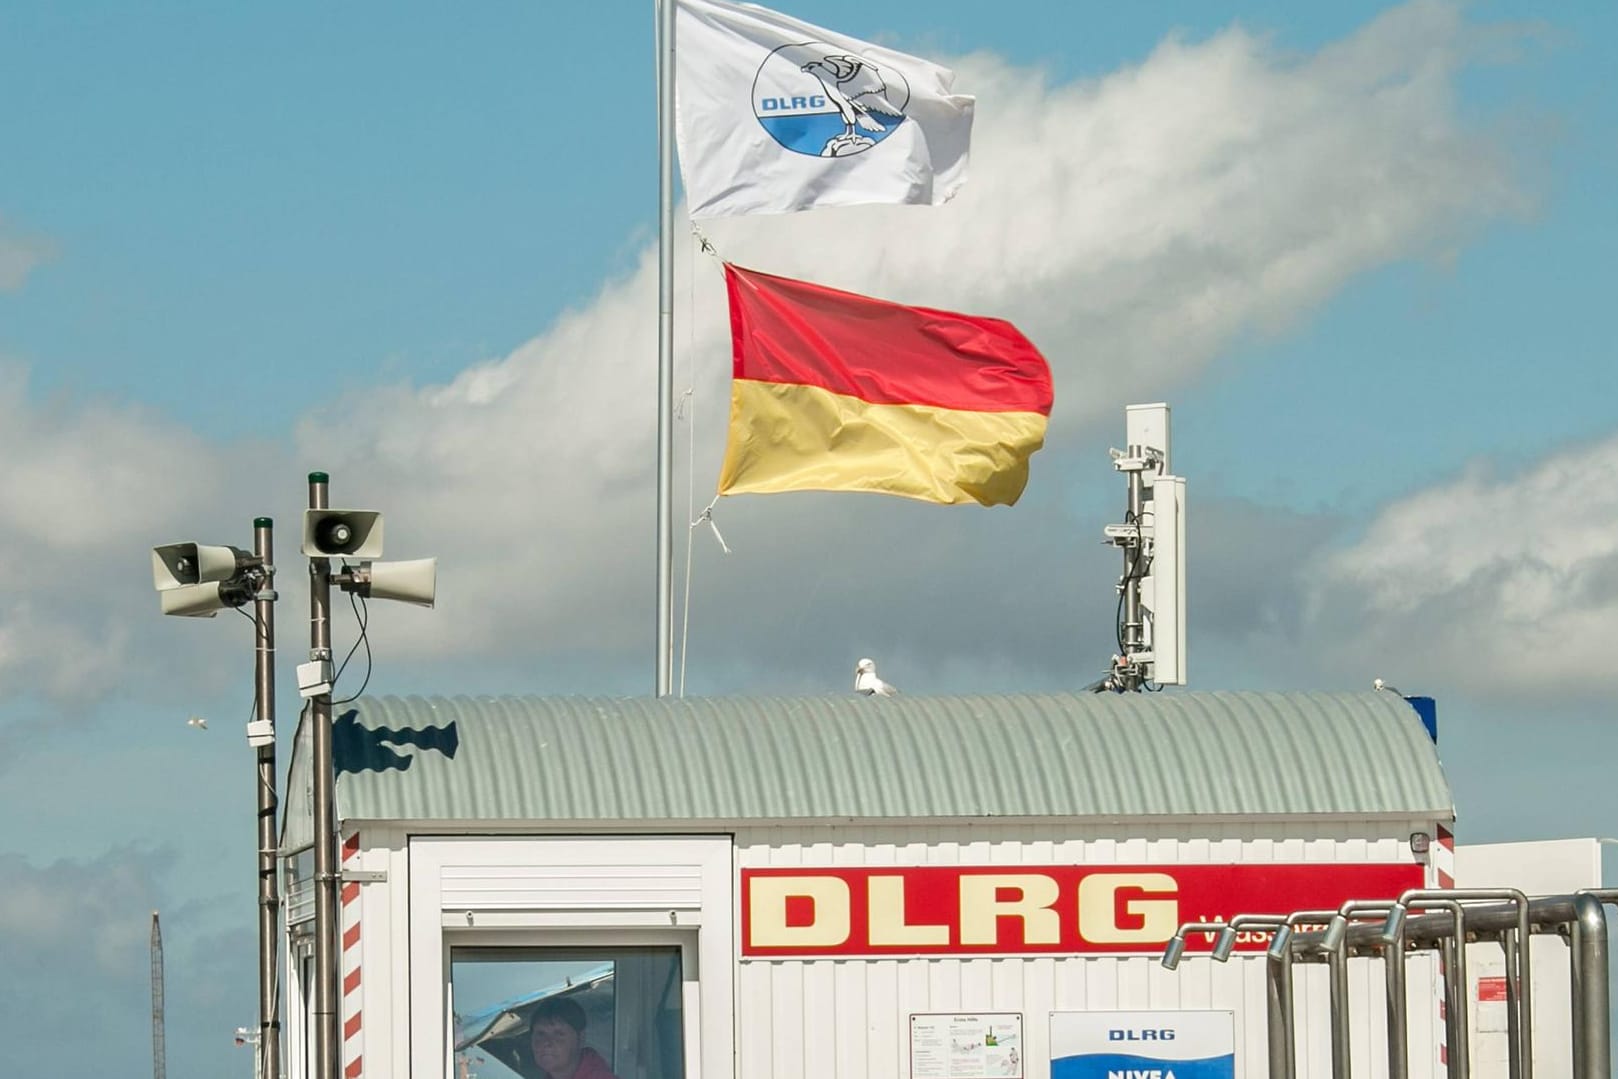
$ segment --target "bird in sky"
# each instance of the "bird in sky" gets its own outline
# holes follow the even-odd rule
[[[862,658],[857,663],[854,687],[856,692],[868,696],[892,696],[900,692],[893,686],[883,681],[876,673],[874,661],[869,658]]]
[[[888,87],[878,69],[857,57],[845,55],[827,55],[803,64],[801,70],[820,81],[828,97],[838,110],[845,125],[845,135],[853,136],[856,126],[868,132],[877,133],[884,130],[884,125],[869,114],[873,112],[896,118],[904,114],[887,99]]]
[[[187,719],[187,725],[193,728],[205,730],[209,727],[205,718],[198,716],[193,716]]]

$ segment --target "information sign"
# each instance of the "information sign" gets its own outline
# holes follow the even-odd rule
[[[911,1014],[910,1019],[910,1041],[911,1079],[1024,1079],[1024,1049],[1021,1013],[942,1014]]]
[[[1051,1012],[1051,1079],[1234,1079],[1234,1018],[1229,1011]]]

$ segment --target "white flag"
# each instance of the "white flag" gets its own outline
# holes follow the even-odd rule
[[[692,218],[789,212],[819,207],[875,203],[939,204],[954,196],[965,182],[974,98],[951,93],[954,73],[931,62],[816,27],[759,6],[716,0],[677,0],[676,122],[679,157]]]

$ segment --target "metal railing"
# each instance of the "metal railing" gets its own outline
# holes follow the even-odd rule
[[[1532,1079],[1534,1032],[1529,941],[1533,934],[1560,936],[1571,948],[1571,1022],[1565,1034],[1571,1047],[1572,1079],[1611,1079],[1606,905],[1618,906],[1618,888],[1532,898],[1512,889],[1413,890],[1394,900],[1352,900],[1337,910],[1309,910],[1280,914],[1243,914],[1224,922],[1195,922],[1182,926],[1164,951],[1163,965],[1174,970],[1183,956],[1187,932],[1218,933],[1211,958],[1226,960],[1242,927],[1261,927],[1274,931],[1267,952],[1269,1077],[1291,1079],[1298,1074],[1293,963],[1326,963],[1330,971],[1329,1011],[1332,1079],[1350,1079],[1350,1025],[1347,962],[1350,957],[1380,958],[1384,964],[1389,1078],[1410,1079],[1405,966],[1409,953],[1437,952],[1444,972],[1447,1073],[1450,1079],[1470,1079],[1472,1058],[1467,1018],[1466,943],[1495,941],[1503,948],[1506,972],[1508,1064],[1510,1079]]]

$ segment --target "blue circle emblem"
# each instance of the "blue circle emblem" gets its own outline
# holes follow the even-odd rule
[[[822,42],[805,42],[781,46],[766,56],[755,77],[752,93],[753,110],[763,128],[782,148],[812,157],[841,158],[864,152],[881,142],[903,122],[911,94],[907,82],[897,69],[879,67],[865,58]]]

